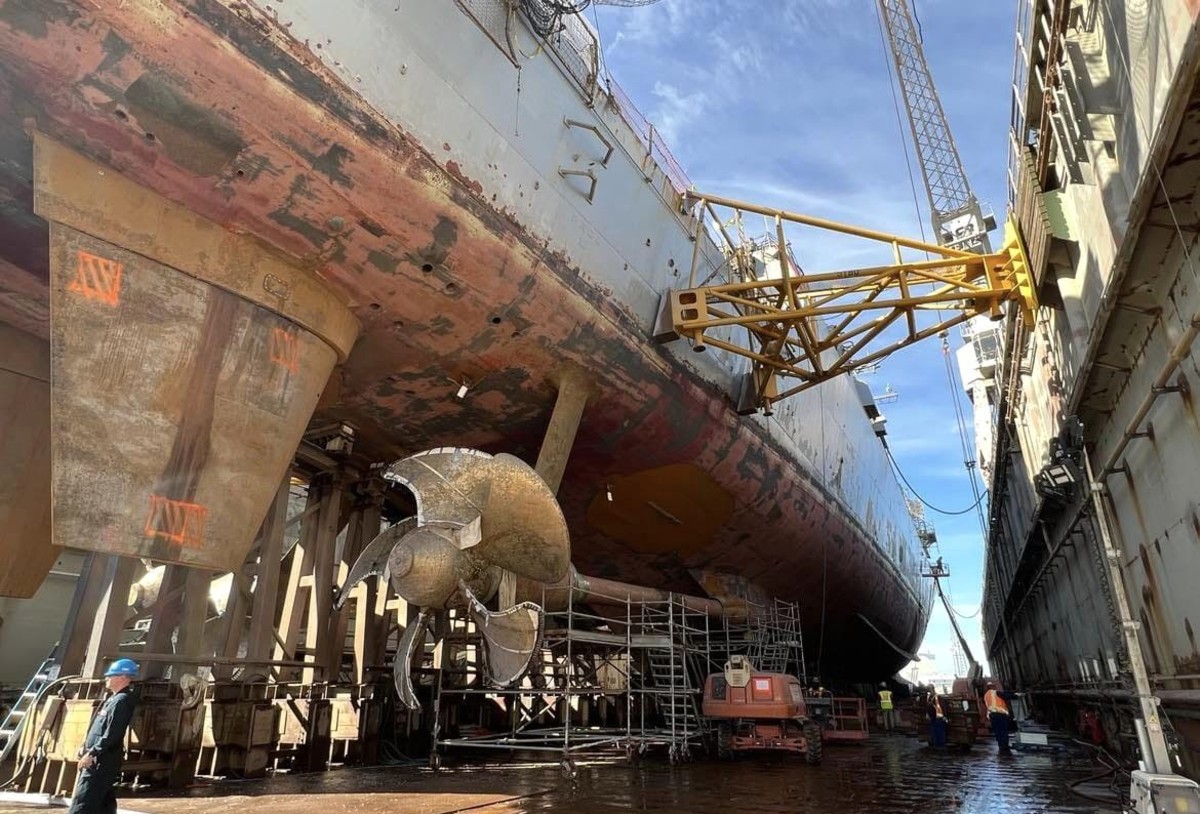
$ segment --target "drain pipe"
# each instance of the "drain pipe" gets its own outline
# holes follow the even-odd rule
[[[1146,436],[1139,428],[1160,395],[1179,391],[1179,386],[1168,386],[1167,382],[1177,371],[1183,359],[1188,355],[1195,340],[1200,333],[1200,313],[1191,319],[1187,329],[1173,348],[1166,364],[1155,380],[1146,396],[1126,428],[1121,440],[1102,466],[1098,474],[1099,481],[1104,481],[1108,475],[1120,470],[1117,464],[1129,444],[1133,439]]]
[[[1152,691],[1138,634],[1141,624],[1134,620],[1123,576],[1120,554],[1113,540],[1109,510],[1112,499],[1105,480],[1094,478],[1089,454],[1084,448],[1083,459],[1095,510],[1110,585],[1115,602],[1132,674],[1141,716],[1135,719],[1135,727],[1145,771],[1162,774],[1173,774],[1167,744],[1158,710],[1159,702]]]
[[[1169,753],[1158,710],[1159,702],[1151,687],[1138,633],[1140,626],[1133,618],[1121,564],[1121,554],[1114,541],[1112,530],[1112,497],[1107,485],[1107,476],[1125,468],[1117,465],[1132,439],[1147,436],[1140,427],[1160,395],[1180,390],[1178,386],[1168,386],[1167,382],[1176,372],[1200,332],[1200,313],[1192,318],[1187,329],[1172,349],[1167,362],[1154,381],[1125,430],[1120,441],[1104,462],[1098,473],[1094,473],[1086,447],[1083,456],[1111,586],[1128,654],[1141,716],[1136,722],[1137,734],[1146,770],[1163,774],[1173,774]]]

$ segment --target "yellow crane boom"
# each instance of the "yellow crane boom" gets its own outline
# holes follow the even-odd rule
[[[1038,302],[1018,227],[1011,220],[1006,224],[1004,244],[998,252],[984,254],[936,245],[851,225],[693,191],[685,201],[696,217],[696,244],[687,288],[672,290],[668,297],[670,328],[656,335],[663,340],[686,338],[697,353],[712,347],[751,359],[754,393],[742,404],[769,412],[772,404],[829,379],[873,363],[898,350],[982,314],[1000,319],[1006,303],[1014,303],[1022,318],[1030,325]],[[893,264],[820,273],[804,273],[790,256],[785,228],[789,223],[887,244],[892,248]],[[741,235],[745,215],[760,215],[773,224],[775,234],[767,241],[734,240],[727,227],[734,224]],[[725,260],[715,268],[706,267],[699,236],[706,230],[718,242]],[[881,347],[874,343],[890,326],[903,322],[904,332]],[[917,312],[935,313],[935,320],[918,325]],[[904,249],[923,253],[925,259],[905,260]],[[777,265],[765,258],[773,251]]]

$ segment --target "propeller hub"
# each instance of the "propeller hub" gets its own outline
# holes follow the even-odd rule
[[[463,605],[457,594],[460,580],[466,584],[476,595],[486,599],[494,595],[499,583],[501,570],[475,556],[472,550],[460,550],[455,543],[454,529],[435,526],[420,526],[402,537],[390,553],[388,566],[392,586],[396,593],[410,603],[420,607],[443,608]]]

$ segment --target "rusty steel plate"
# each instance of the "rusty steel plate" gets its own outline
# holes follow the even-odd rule
[[[59,545],[222,570],[239,568],[338,356],[328,344],[274,313],[194,277],[59,224],[51,224],[52,486],[54,540]]]

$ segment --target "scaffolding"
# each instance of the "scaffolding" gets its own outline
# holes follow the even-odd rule
[[[441,653],[431,653],[434,709],[433,762],[437,766],[439,749],[492,749],[560,755],[564,771],[574,772],[574,757],[584,752],[625,754],[629,758],[652,749],[665,750],[671,762],[687,760],[705,748],[712,729],[701,713],[701,696],[706,675],[722,670],[730,654],[747,654],[760,670],[804,675],[804,657],[797,604],[776,601],[766,606],[751,606],[736,615],[713,616],[699,610],[686,596],[671,593],[655,600],[639,600],[562,587],[545,588],[543,638],[533,666],[517,688],[499,689],[486,686],[479,669],[480,638],[466,615],[450,614]]]

